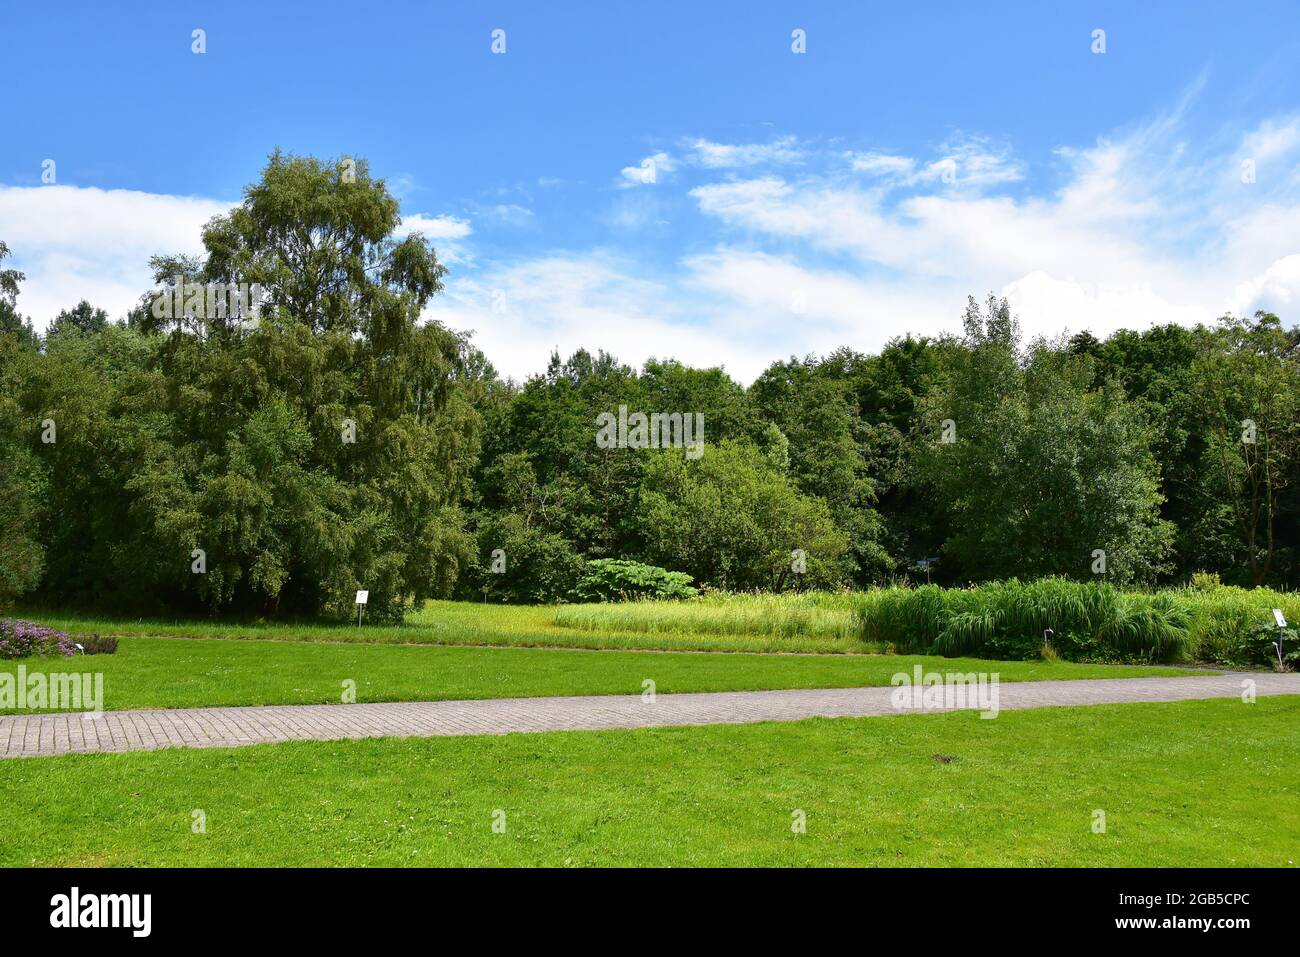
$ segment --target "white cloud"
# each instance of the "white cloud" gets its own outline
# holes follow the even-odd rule
[[[1273,263],[1261,274],[1237,285],[1229,310],[1236,315],[1250,315],[1259,310],[1275,312],[1295,323],[1297,310],[1300,305],[1300,253],[1281,258]]]
[[[473,261],[464,242],[472,232],[472,226],[469,220],[448,215],[430,216],[418,214],[402,215],[401,223],[394,232],[395,237],[401,238],[417,232],[433,244],[439,260],[445,264],[462,264]]]
[[[697,324],[698,315],[670,283],[646,277],[634,264],[604,251],[581,254],[555,254],[482,271],[471,277],[453,277],[446,294],[430,304],[425,314],[454,328],[474,331],[474,341],[502,373],[522,378],[542,370],[553,348],[566,357],[581,347],[594,353],[602,347],[625,362],[640,363],[652,356],[676,358],[705,367],[753,353],[753,367],[766,352],[759,343],[739,344],[723,333]]]
[[[1267,121],[1246,135],[1243,142],[1242,155],[1263,164],[1292,154],[1300,144],[1300,119],[1290,118],[1288,119]]]
[[[643,158],[638,165],[626,167],[621,170],[621,178],[618,185],[624,188],[645,185],[654,185],[677,168],[676,161],[667,153],[661,151]]]
[[[1064,183],[1054,192],[1018,197],[987,192],[991,188],[1024,178],[1026,167],[1003,150],[989,150],[982,140],[968,139],[945,152],[957,170],[956,189],[940,181],[936,161],[907,177],[912,188],[901,195],[898,181],[869,187],[826,174],[790,180],[774,176],[707,184],[690,191],[701,212],[762,242],[800,249],[802,255],[850,257],[875,285],[885,282],[893,293],[921,304],[935,284],[978,294],[991,289],[1005,293],[1021,313],[1026,331],[1052,333],[1067,325],[1104,334],[1122,326],[1142,328],[1152,323],[1210,321],[1226,311],[1298,303],[1294,254],[1300,251],[1300,184],[1293,175],[1247,186],[1236,175],[1243,142],[1283,169],[1300,148],[1300,128],[1290,122],[1265,123],[1233,143],[1194,156],[1180,139],[1178,124],[1164,117],[1119,139],[1099,141],[1093,148],[1058,151],[1066,166]],[[852,154],[860,171],[904,178],[908,165],[905,156]],[[945,308],[950,317],[960,308],[963,292]],[[894,333],[909,329],[897,322]]]
[[[936,335],[952,327],[952,317],[958,314],[963,290],[945,283],[934,283],[919,289],[903,289],[886,280],[870,279],[835,269],[806,267],[786,256],[726,248],[687,258],[682,264],[687,271],[684,283],[692,298],[704,305],[712,319],[711,328],[724,334],[733,344],[745,343],[750,349],[729,365],[742,381],[751,381],[772,361],[789,355],[824,354],[847,344],[858,350],[877,350],[898,334]]]
[[[116,318],[124,315],[153,284],[148,258],[156,254],[200,254],[202,226],[214,216],[225,214],[233,204],[209,199],[82,187],[53,185],[33,187],[0,187],[0,237],[10,246],[15,266],[26,273],[18,304],[20,312],[31,317],[40,330],[57,314],[84,298]]]
[[[512,203],[503,203],[484,207],[480,210],[480,214],[485,218],[510,226],[520,226],[531,225],[535,220],[535,215],[531,209]]]
[[[689,142],[693,161],[704,168],[719,169],[797,163],[803,160],[806,152],[799,147],[795,137],[787,136],[765,144],[724,144],[702,139],[695,139]]]
[[[1024,166],[1011,156],[1009,148],[1005,147],[994,149],[985,138],[965,138],[954,144],[945,144],[940,158],[930,163],[915,178],[922,183],[938,181],[965,188],[979,188],[1017,181],[1024,177]]]
[[[430,217],[423,214],[403,215],[401,223],[393,235],[403,237],[416,232],[422,233],[426,239],[435,240],[441,239],[458,240],[469,236],[472,230],[470,221],[447,215]]]
[[[541,371],[551,350],[607,349],[629,363],[666,355],[699,365],[723,364],[742,381],[751,379],[775,358],[836,348],[877,349],[895,335],[957,331],[966,294],[1007,294],[1029,335],[1090,328],[1097,335],[1164,322],[1210,321],[1224,313],[1271,309],[1293,324],[1300,316],[1300,117],[1283,117],[1208,138],[1186,134],[1186,100],[1172,114],[1086,146],[1057,149],[1049,176],[984,138],[963,137],[922,158],[886,151],[816,153],[788,138],[749,148],[693,139],[681,162],[660,151],[621,172],[624,185],[645,186],[647,168],[660,189],[621,191],[612,211],[593,207],[592,218],[638,236],[613,249],[547,250],[522,259],[496,246],[485,259],[482,222],[532,223],[531,211],[509,205],[469,209],[475,220],[428,214],[407,216],[403,229],[419,229],[462,263],[428,313],[453,326],[477,330],[477,341],[501,371],[519,377]],[[42,323],[83,296],[120,315],[149,284],[147,258],[154,252],[197,252],[201,224],[226,206],[210,200],[64,187],[0,188],[0,232],[29,276],[19,306]],[[684,216],[673,173],[692,174],[695,211]],[[1241,183],[1240,161],[1249,155],[1258,161],[1258,182]],[[780,158],[798,150],[798,170],[762,168]]]
[[[953,143],[944,144],[936,158],[924,164],[912,157],[876,151],[845,153],[852,170],[881,180],[891,187],[942,183],[950,187],[971,190],[1014,182],[1025,176],[1024,166],[1013,158],[1008,147],[993,147],[985,137],[965,137]]]
[[[851,153],[846,154],[854,171],[870,175],[908,179],[916,165],[916,161],[910,157],[877,152]]]
[[[1086,329],[1103,338],[1119,329],[1171,323],[1187,325],[1208,321],[1220,314],[1195,303],[1176,303],[1158,294],[1150,283],[1103,282],[1099,283],[1060,278],[1041,271],[1035,271],[1002,287],[999,291],[1006,296],[1013,309],[1021,318],[1023,332],[1029,337],[1040,336],[1051,337],[1066,330],[1074,332]]]

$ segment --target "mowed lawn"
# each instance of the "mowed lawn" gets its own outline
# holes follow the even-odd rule
[[[1159,667],[1141,667],[874,655],[782,655],[686,653],[340,644],[266,640],[123,638],[116,654],[0,662],[0,672],[16,673],[20,663],[29,675],[37,671],[103,672],[105,709],[320,703],[341,703],[346,682],[353,682],[357,702],[470,699],[564,695],[641,694],[648,679],[659,693],[889,685],[892,676],[920,664],[933,671],[998,672],[1004,681],[1167,675],[1189,672]]]
[[[1295,866],[1300,848],[1300,699],[1277,696],[1250,704],[1229,700],[1003,712],[995,721],[964,713],[636,731],[571,732],[484,738],[392,739],[0,761],[0,865],[836,865]],[[806,834],[791,831],[796,810],[806,817]],[[205,815],[206,833],[193,833],[194,811]],[[1093,833],[1096,811],[1105,812],[1105,833]]]

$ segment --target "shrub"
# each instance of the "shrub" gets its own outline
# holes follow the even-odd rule
[[[1294,593],[1284,593],[1262,588],[1250,589],[1224,585],[1210,591],[1180,590],[1171,593],[1189,609],[1191,620],[1189,630],[1195,656],[1202,661],[1231,666],[1253,665],[1276,666],[1276,655],[1272,646],[1277,634],[1271,609],[1280,608],[1290,622],[1300,621],[1300,599]],[[1284,656],[1297,649],[1284,635]]]
[[[1261,657],[1271,666],[1276,667],[1279,663],[1277,644],[1278,630],[1274,623],[1269,623],[1255,626],[1250,635],[1250,649],[1256,659]],[[1300,664],[1300,648],[1297,644],[1297,632],[1293,627],[1282,629],[1282,643],[1281,662],[1285,670],[1291,670]]]
[[[693,577],[685,573],[670,571],[659,567],[628,560],[598,559],[587,562],[587,570],[574,589],[574,598],[580,602],[611,601],[646,598],[651,599],[682,599],[695,597],[699,591],[692,586]]]
[[[67,634],[32,622],[15,619],[0,620],[0,659],[15,659],[33,656],[52,657],[61,655],[70,656],[76,653],[76,648]]]
[[[83,636],[75,643],[81,654],[87,655],[108,654],[114,654],[118,646],[117,638],[110,636],[102,636],[98,634]]]
[[[489,594],[490,600],[524,604],[550,603],[565,601],[586,570],[586,561],[571,542],[560,534],[530,523],[524,516],[511,512],[488,517],[478,529],[478,544],[481,562],[467,570],[459,582],[461,596],[469,600],[482,599],[484,591]],[[498,574],[493,567],[497,549],[504,560],[504,569]]]

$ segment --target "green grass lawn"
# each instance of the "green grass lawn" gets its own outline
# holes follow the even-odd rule
[[[1300,851],[1300,699],[1277,696],[1249,706],[1236,700],[1009,711],[990,721],[968,713],[633,731],[571,732],[495,737],[295,743],[240,748],[27,759],[0,762],[0,865],[833,865],[1294,866]],[[806,813],[806,834],[790,830],[795,809]],[[192,833],[192,811],[206,814],[206,833]],[[1094,810],[1105,811],[1106,833],[1092,833]],[[505,810],[505,834],[491,829],[495,810]]]
[[[654,602],[597,605],[521,606],[432,600],[397,625],[356,625],[309,622],[237,622],[202,620],[101,618],[31,609],[15,613],[76,635],[95,632],[117,636],[265,639],[375,643],[543,647],[815,653],[870,653],[881,649],[854,636],[852,595],[789,595],[777,596],[722,596],[688,603]]]
[[[653,679],[658,693],[888,685],[892,676],[919,663],[937,671],[997,671],[1005,681],[1188,673],[1161,668],[870,655],[787,655],[717,654],[352,644],[206,639],[123,638],[116,654],[68,658],[0,661],[0,671],[15,672],[20,662],[27,671],[103,671],[106,709],[317,703],[340,703],[344,679],[355,681],[357,701],[435,700],[595,694],[641,694],[644,679]]]

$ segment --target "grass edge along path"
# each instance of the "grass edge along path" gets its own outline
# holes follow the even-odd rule
[[[917,664],[930,671],[999,673],[1002,681],[1187,675],[1206,672],[1163,667],[1100,665],[1037,661],[1012,662],[902,655],[802,656],[432,646],[337,644],[273,641],[246,642],[212,639],[122,638],[116,654],[0,661],[0,673],[72,672],[102,672],[105,710],[235,705],[338,704],[351,681],[357,702],[431,701],[581,695],[641,694],[650,680],[657,693],[887,686],[895,673],[912,673]],[[0,713],[18,713],[12,708],[0,708]]]

